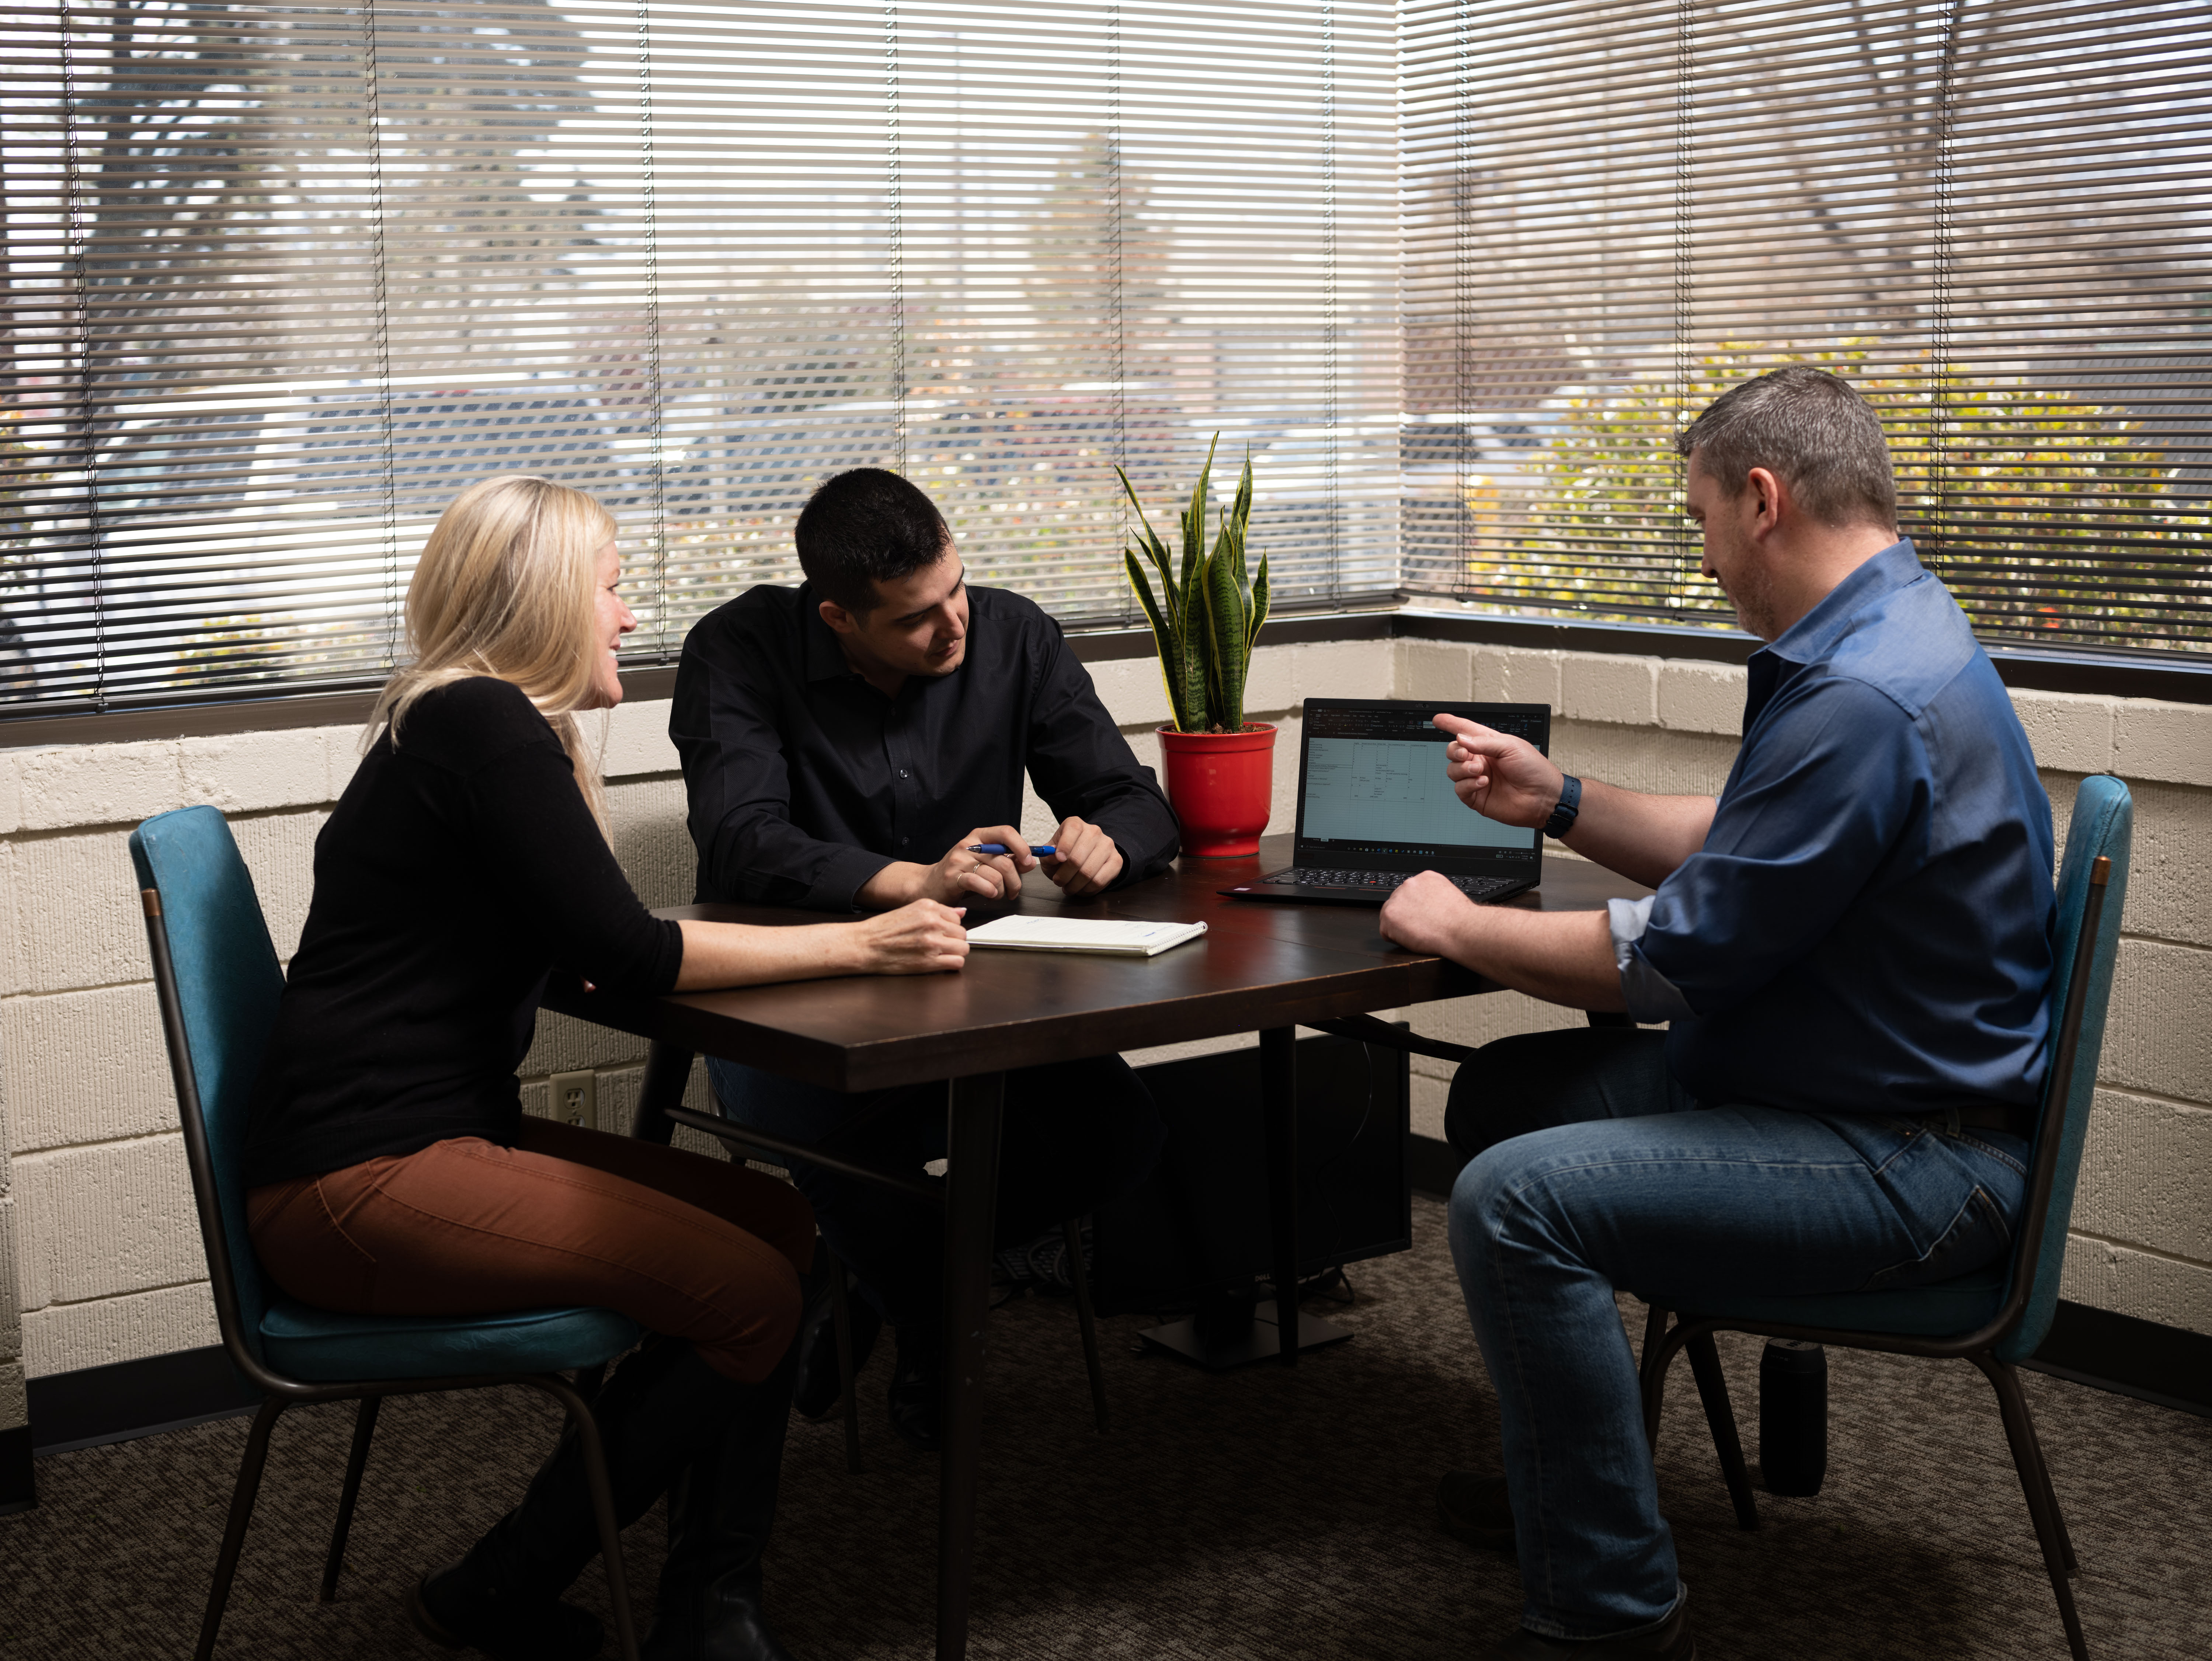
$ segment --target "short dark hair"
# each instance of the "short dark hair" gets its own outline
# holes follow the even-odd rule
[[[1676,447],[1730,497],[1740,496],[1753,467],[1765,467],[1789,485],[1799,507],[1815,521],[1836,528],[1870,523],[1887,530],[1896,527],[1896,491],[1889,452],[1877,415],[1847,380],[1802,363],[1778,369],[1732,388],[1713,402],[1677,438]]]
[[[794,532],[800,564],[805,577],[821,596],[857,615],[864,615],[876,605],[875,582],[898,579],[937,562],[950,543],[949,526],[927,494],[903,476],[882,468],[859,468],[834,476],[817,488],[799,517]]]

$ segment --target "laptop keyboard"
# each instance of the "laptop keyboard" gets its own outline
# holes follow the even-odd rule
[[[1263,880],[1301,886],[1386,892],[1401,885],[1413,873],[1328,870],[1311,868],[1291,868]],[[1446,878],[1472,899],[1480,901],[1515,886],[1516,879],[1498,876],[1462,876]]]

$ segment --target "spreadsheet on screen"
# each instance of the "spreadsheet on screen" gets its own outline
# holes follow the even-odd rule
[[[1529,840],[1527,829],[1498,823],[1475,813],[1458,800],[1445,773],[1446,737],[1439,732],[1435,739],[1310,736],[1307,741],[1303,834],[1308,840],[1454,846],[1526,848]]]

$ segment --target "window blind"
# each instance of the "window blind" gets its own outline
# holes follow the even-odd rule
[[[2212,646],[2212,358],[2203,272],[2212,247],[2212,18],[2180,0],[1719,4],[1692,0],[1461,0],[1406,7],[1406,558],[1411,585],[1491,609],[1698,624],[1729,620],[1680,514],[1674,433],[1727,385],[1785,361],[1813,361],[1853,378],[1882,412],[1899,470],[1904,525],[1987,637],[2067,646],[2196,652]]]
[[[263,8],[191,0],[57,0],[1,8],[7,287],[0,700],[36,708],[92,707],[374,682],[402,652],[399,603],[428,525],[459,488],[499,471],[538,471],[593,492],[619,517],[638,611],[632,659],[671,662],[693,619],[755,582],[796,579],[789,525],[814,483],[847,465],[901,467],[945,506],[976,579],[1023,589],[1071,624],[1127,620],[1117,460],[1159,517],[1187,490],[1215,430],[1230,473],[1249,449],[1280,604],[1321,603],[1394,587],[1398,498],[1395,18],[1387,5],[1300,0],[1109,5],[592,0]]]

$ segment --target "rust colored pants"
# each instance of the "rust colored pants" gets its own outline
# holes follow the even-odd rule
[[[364,1314],[467,1316],[566,1304],[614,1309],[653,1331],[688,1340],[722,1374],[748,1384],[766,1378],[789,1349],[802,1314],[800,1277],[811,1263],[816,1230],[808,1202],[792,1187],[740,1165],[631,1139],[526,1117],[518,1145],[505,1149],[477,1137],[445,1140],[409,1155],[374,1159],[339,1171],[256,1187],[247,1196],[249,1230],[263,1269],[287,1294],[314,1307]]]

